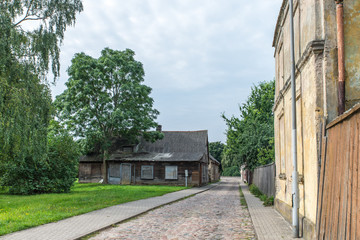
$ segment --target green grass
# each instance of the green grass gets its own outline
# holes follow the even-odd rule
[[[241,205],[247,208],[247,204],[243,193],[240,185],[239,187],[240,197],[240,201]]]
[[[162,186],[135,186],[113,185],[105,185],[96,183],[86,184],[78,184],[77,182],[70,193],[52,194],[45,194],[26,196],[10,195],[5,192],[0,190],[0,236],[9,233],[21,230],[70,217],[103,208],[123,203],[156,196],[160,196],[168,193],[184,189],[186,187]]]

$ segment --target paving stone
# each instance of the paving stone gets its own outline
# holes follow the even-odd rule
[[[93,240],[116,239],[165,239],[169,240],[182,239],[255,239],[255,233],[252,224],[249,212],[246,208],[240,205],[239,184],[239,179],[235,178],[223,178],[220,185],[207,191],[187,199],[159,208],[128,222],[122,223],[116,227],[102,231],[101,233],[91,238]]]
[[[193,188],[167,194],[162,196],[145,199],[126,203],[102,209],[66,219],[56,222],[43,225],[25,230],[2,236],[0,239],[13,240],[65,240],[76,239],[99,230],[133,217],[155,208],[172,202],[207,190],[217,185],[210,185],[199,188]]]

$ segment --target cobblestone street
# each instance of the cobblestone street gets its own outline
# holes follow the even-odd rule
[[[120,224],[115,227],[105,230],[90,239],[94,240],[107,239],[255,239],[255,233],[248,209],[240,206],[239,185],[239,178],[224,178],[220,185],[207,191],[181,201],[159,208],[130,221]]]

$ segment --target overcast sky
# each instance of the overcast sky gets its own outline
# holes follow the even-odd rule
[[[68,28],[61,50],[61,77],[52,88],[53,97],[63,92],[68,76],[66,72],[75,53],[82,52],[97,58],[103,48],[108,47],[118,50],[129,48],[135,51],[137,60],[143,63],[145,71],[145,84],[151,87],[156,109],[160,111],[158,122],[163,126],[163,130],[171,130],[184,131],[205,129],[209,131],[209,142],[218,141],[226,142],[226,125],[221,116],[222,111],[227,116],[239,116],[238,105],[244,102],[250,93],[252,85],[261,81],[273,79],[275,70],[272,43],[274,29],[282,0],[107,0],[83,0],[84,11],[77,16],[76,26]]]

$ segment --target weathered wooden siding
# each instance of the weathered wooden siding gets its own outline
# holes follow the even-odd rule
[[[102,163],[80,163],[79,166],[79,182],[84,183],[90,183],[99,182],[102,178]]]
[[[145,161],[141,162],[109,161],[109,166],[120,166],[121,163],[126,163],[131,164],[131,184],[152,185],[185,185],[185,170],[188,170],[188,186],[196,186],[207,183],[200,182],[200,172],[201,170],[199,162],[151,162]],[[176,179],[165,179],[165,166],[177,166],[178,174]],[[149,166],[153,166],[153,179],[141,179],[141,166]],[[115,185],[119,183],[114,182]]]
[[[275,163],[272,163],[267,165],[261,166],[255,169],[253,175],[253,184],[254,184],[260,189],[262,193],[266,194],[268,196],[275,196]]]
[[[340,116],[327,126],[327,140],[324,136],[323,141],[321,168],[319,182],[317,217],[317,239],[360,239],[360,174],[357,173],[360,166],[360,105],[356,105],[351,111]]]

